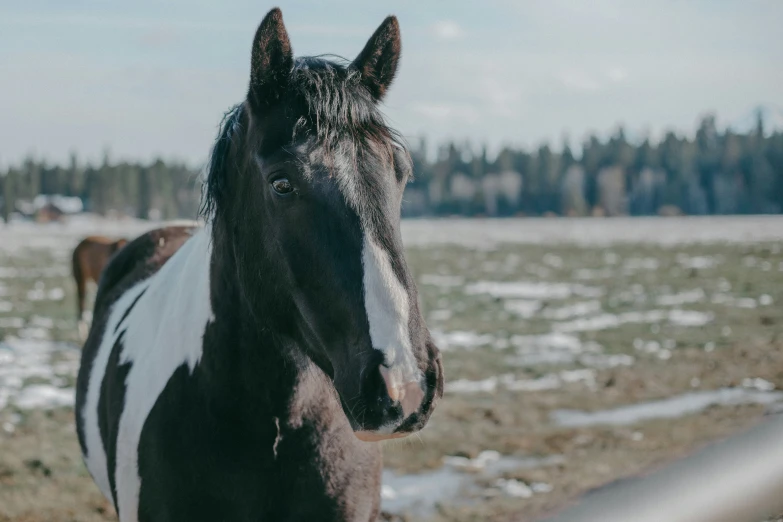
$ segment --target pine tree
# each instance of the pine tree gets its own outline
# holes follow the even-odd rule
[[[10,222],[10,217],[14,210],[15,204],[15,199],[13,183],[13,175],[11,169],[8,169],[2,177],[3,185],[3,198],[2,215],[4,223],[9,224]]]

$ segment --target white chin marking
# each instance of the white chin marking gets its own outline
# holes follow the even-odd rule
[[[409,383],[421,384],[422,376],[412,350],[409,329],[409,320],[410,306],[408,293],[393,271],[388,253],[365,231],[362,258],[364,274],[364,291],[365,305],[373,347],[382,351],[388,371],[393,376],[390,380],[401,387]]]

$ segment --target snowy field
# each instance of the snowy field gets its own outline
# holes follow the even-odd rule
[[[603,219],[585,218],[467,219],[409,220],[403,222],[403,236],[406,246],[425,246],[433,244],[453,244],[476,248],[496,245],[501,243],[520,244],[567,244],[586,247],[625,243],[639,243],[659,245],[678,245],[716,243],[750,243],[783,240],[783,216],[716,216],[669,218],[647,217],[634,217]]]
[[[708,442],[740,431],[783,405],[783,253],[783,218],[777,216],[706,218],[449,220],[410,220],[403,223],[403,237],[430,328],[444,352],[447,380],[446,397],[422,435],[386,445],[383,500],[385,520],[504,520],[538,516],[562,505],[586,490],[667,462]],[[132,237],[157,224],[138,221],[105,221],[83,215],[64,224],[15,223],[0,229],[0,447],[0,521],[112,520],[112,507],[103,501],[80,462],[72,420],[73,389],[80,351],[76,335],[75,288],[70,275],[71,250],[89,234]]]

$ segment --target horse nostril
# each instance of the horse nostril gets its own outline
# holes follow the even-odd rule
[[[391,379],[388,374],[388,370],[384,367],[381,367],[381,373],[383,377],[385,383],[388,396],[394,404],[400,400],[400,389],[397,385],[392,383]]]
[[[404,385],[400,403],[402,407],[404,418],[409,416],[418,410],[422,403],[424,398],[424,391],[419,383],[415,382],[409,382]]]
[[[419,409],[424,397],[424,391],[419,383],[414,381],[410,382],[404,382],[399,372],[381,365],[379,369],[385,385],[387,393],[393,404],[397,405],[401,408],[404,419]]]
[[[392,371],[391,369],[381,364],[379,370],[383,380],[387,394],[393,403],[400,401],[400,380],[397,372]]]

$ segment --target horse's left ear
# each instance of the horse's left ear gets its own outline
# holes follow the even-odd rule
[[[282,14],[279,8],[273,8],[264,18],[258,28],[254,39],[251,58],[251,72],[248,99],[253,109],[262,110],[276,103],[285,90],[293,64],[293,55],[288,35],[283,22]]]
[[[364,48],[354,61],[353,65],[360,73],[364,84],[376,100],[381,100],[394,78],[397,68],[401,52],[401,42],[399,26],[396,16],[388,16],[368,41]]]

